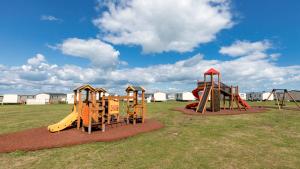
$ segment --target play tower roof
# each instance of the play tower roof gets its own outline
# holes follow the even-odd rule
[[[210,74],[216,75],[214,74],[218,75],[221,73],[213,68],[210,68],[209,70],[204,73],[204,75],[212,75]]]

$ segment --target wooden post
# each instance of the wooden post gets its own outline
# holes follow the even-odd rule
[[[274,94],[274,89],[273,89],[267,98],[266,100],[267,102],[272,94],[274,95],[273,92]],[[273,97],[274,97],[274,96],[273,95]]]
[[[129,98],[130,94],[129,93],[131,92],[127,91],[127,101],[126,99],[127,105],[127,110],[126,123],[129,124],[129,116],[130,112],[129,103]]]
[[[292,98],[294,102],[298,107],[299,109],[300,107],[292,95],[287,91],[287,94]]]
[[[107,124],[110,124],[111,120],[111,113],[110,115],[111,111],[111,107],[110,103],[111,99],[108,99],[108,106],[107,119]]]
[[[102,106],[101,104],[102,108],[101,121],[101,128],[102,132],[105,132],[105,112],[106,114],[105,109],[105,98],[104,100],[105,96],[105,92],[103,92],[103,94],[101,98]]]
[[[287,92],[288,91],[284,90],[283,95],[283,97],[281,101],[281,109],[284,105],[285,101],[285,96]]]
[[[236,86],[235,91],[235,97],[238,109],[239,109],[240,112],[241,110],[239,103],[238,96],[239,98],[239,88],[240,87]]]
[[[221,96],[221,83],[220,85],[221,80],[221,76],[222,75],[218,74],[218,85],[219,97]]]
[[[137,114],[136,115],[137,111],[137,110],[136,106],[138,105],[138,92],[136,91],[134,91],[134,105],[133,120],[133,124],[135,125],[136,124],[136,120]]]
[[[82,101],[82,96],[81,91],[78,91],[78,110],[77,108],[78,111],[77,124],[77,128],[79,131],[81,119],[83,106]]]
[[[211,73],[211,84],[212,88],[210,102],[211,100],[211,111],[214,112],[214,86],[213,77],[213,73]]]
[[[223,95],[223,108],[225,111],[226,107],[226,97],[227,96]]]
[[[88,134],[91,134],[92,118],[92,115],[90,111],[89,113],[89,119],[88,130]]]
[[[230,90],[230,96],[228,97],[230,97],[229,101],[230,99],[229,104],[229,109],[232,110],[232,106],[233,96],[233,90],[231,85]]]
[[[143,90],[142,92],[142,123],[146,122],[145,121],[145,94]]]
[[[274,91],[274,93],[278,107],[279,111],[281,108],[279,104],[278,97],[276,93],[276,91]]]
[[[86,100],[88,107],[89,112],[88,115],[89,120],[88,125],[88,134],[91,134],[91,130],[92,116],[92,107],[91,103],[92,105],[90,98],[91,100],[91,91],[89,90],[87,91]]]

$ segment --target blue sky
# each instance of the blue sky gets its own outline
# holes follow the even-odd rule
[[[300,55],[299,45],[300,41],[300,2],[291,0],[266,1],[226,0],[187,0],[185,3],[165,0],[163,4],[156,0],[145,5],[139,0],[108,1],[104,0],[48,0],[43,1],[33,0],[22,1],[10,0],[1,2],[0,9],[0,66],[0,93],[32,93],[50,90],[67,92],[78,85],[88,83],[108,88],[115,92],[122,90],[128,84],[143,85],[151,91],[188,91],[195,87],[195,81],[202,78],[202,74],[207,68],[212,67],[219,69],[224,76],[223,81],[241,86],[243,91],[253,91],[268,90],[274,87],[282,87],[292,89],[299,87]]]

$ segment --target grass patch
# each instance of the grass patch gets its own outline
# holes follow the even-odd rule
[[[1,168],[103,168],[107,169],[112,168],[300,168],[300,112],[281,110],[271,110],[267,113],[249,114],[229,116],[208,116],[206,117],[185,115],[179,112],[169,110],[172,108],[186,105],[186,102],[169,102],[165,103],[149,103],[148,108],[147,117],[154,118],[164,123],[166,127],[157,131],[140,135],[119,141],[107,143],[94,143],[61,148],[48,149],[30,152],[25,152],[19,151],[11,153],[4,153],[0,154],[0,164]],[[13,132],[35,127],[46,126],[58,121],[72,111],[70,105],[49,105],[37,106],[13,105],[11,106],[0,106],[0,133],[4,133]],[[263,104],[275,104],[267,102]],[[254,101],[252,105],[257,104]]]

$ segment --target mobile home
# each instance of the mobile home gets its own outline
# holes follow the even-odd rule
[[[74,104],[74,93],[69,93],[67,94],[66,103],[69,104]]]
[[[181,93],[177,93],[176,96],[176,100],[179,101],[194,101],[195,99],[194,95],[190,92],[183,92]]]
[[[247,100],[256,101],[262,101],[268,99],[269,101],[274,100],[274,96],[272,93],[270,97],[269,98],[270,92],[251,92],[246,94],[246,98]]]
[[[39,93],[41,94],[37,94],[35,98],[37,101],[38,102],[45,102],[43,103],[48,104],[50,100],[50,95],[45,93]]]
[[[0,95],[0,104],[3,104],[3,95]]]
[[[167,100],[175,100],[176,98],[176,94],[174,93],[168,93],[167,96]]]
[[[300,101],[300,91],[298,90],[293,90],[289,91],[291,95],[295,100],[296,101],[298,101],[296,102]],[[292,100],[291,97],[290,100]]]
[[[300,101],[300,91],[298,90],[292,90],[288,92],[290,93],[290,95],[294,98],[291,98],[287,93],[285,96],[285,100],[288,101],[293,101],[293,99],[296,101]],[[283,92],[281,92],[279,93],[278,91],[277,96],[279,99],[282,98],[283,98]]]
[[[46,103],[60,103],[68,101],[65,99],[67,99],[67,95],[63,93],[41,93],[36,95],[36,99],[39,100],[44,101]]]
[[[46,93],[50,95],[50,103],[66,103],[67,95],[63,93]]]
[[[24,104],[26,104],[28,99],[35,99],[35,95],[18,95],[18,102]]]
[[[246,93],[239,93],[240,98],[244,100],[247,100]]]
[[[268,99],[269,101],[274,100],[274,97],[273,94],[270,93],[270,92],[262,92],[261,96],[262,95],[261,98],[262,100],[267,100]],[[270,96],[270,94],[272,95]],[[269,96],[270,96],[270,97]],[[268,98],[269,97],[269,98]]]
[[[46,104],[46,100],[40,99],[27,99],[26,102],[27,105],[41,105]]]
[[[19,103],[18,100],[18,95],[16,94],[4,94],[3,97],[3,104],[18,104]]]
[[[166,93],[160,92],[155,92],[153,95],[152,101],[154,102],[158,101],[159,102],[166,101],[167,99]]]
[[[145,98],[148,104],[149,103],[154,99],[152,99],[153,97],[153,93],[145,93]]]

